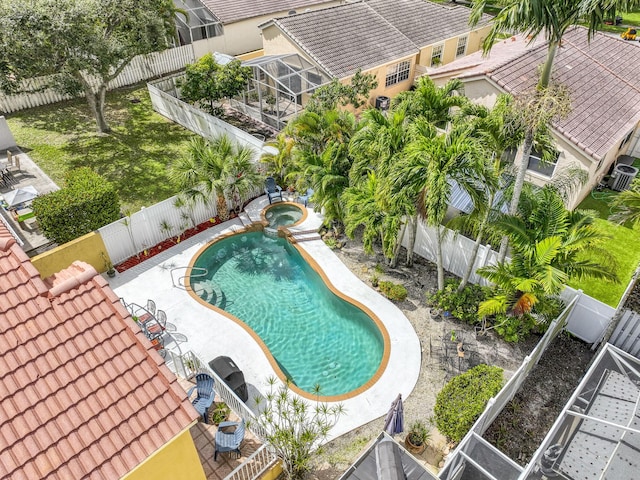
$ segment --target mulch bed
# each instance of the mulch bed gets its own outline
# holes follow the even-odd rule
[[[181,235],[169,238],[154,246],[145,250],[137,255],[132,256],[115,266],[116,270],[121,273],[139,264],[179,243],[205,230],[221,223],[219,217],[215,217],[199,224],[195,227],[184,231]],[[237,215],[233,213],[230,213],[229,218],[235,218]]]

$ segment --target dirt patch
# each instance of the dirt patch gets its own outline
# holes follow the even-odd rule
[[[538,363],[531,372],[518,392],[488,429],[483,437],[511,458],[523,466],[528,463],[579,383],[595,353],[586,343],[561,333],[550,345]]]

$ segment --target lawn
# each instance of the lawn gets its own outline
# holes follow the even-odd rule
[[[621,225],[617,225],[602,219],[597,219],[595,223],[611,236],[607,243],[606,248],[615,260],[616,264],[615,270],[620,280],[620,284],[614,284],[605,281],[588,279],[580,281],[571,280],[568,285],[576,289],[582,289],[586,294],[603,302],[613,307],[617,306],[634,272],[640,261],[640,250],[638,246],[638,239],[639,233],[637,229],[632,229]]]
[[[97,134],[95,123],[84,98],[26,110],[7,115],[7,121],[18,144],[59,186],[64,186],[64,174],[70,169],[82,166],[89,166],[115,184],[121,199],[122,211],[138,211],[140,207],[154,204],[175,194],[177,190],[168,179],[168,167],[173,160],[184,154],[190,139],[196,135],[153,111],[146,86],[138,86],[107,93],[106,117],[113,131],[108,135]]]

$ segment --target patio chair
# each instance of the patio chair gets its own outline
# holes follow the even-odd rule
[[[314,190],[310,188],[309,187],[304,195],[300,195],[297,200],[298,203],[301,203],[306,207],[310,198],[313,194]]]
[[[194,400],[192,400],[192,404],[197,411],[201,414],[205,423],[207,422],[208,409],[213,403],[215,397],[214,386],[214,381],[212,377],[205,373],[200,373],[196,375],[196,385],[190,388],[187,393],[189,399],[195,390],[197,394]]]
[[[271,204],[273,200],[278,199],[281,201],[283,200],[282,193],[282,188],[276,184],[274,177],[267,177],[265,181],[265,186],[264,191],[267,196],[270,204]]]
[[[245,422],[243,418],[240,422],[233,422],[229,421],[220,423],[215,436],[215,444],[214,461],[217,461],[217,457],[218,453],[231,452],[235,452],[238,457],[241,455],[240,446],[244,438],[245,432]],[[235,426],[234,431],[227,431],[230,429]]]
[[[156,319],[161,327],[165,330],[172,332],[175,332],[177,329],[175,325],[169,322],[167,322],[167,316],[165,311],[158,309],[155,315]]]

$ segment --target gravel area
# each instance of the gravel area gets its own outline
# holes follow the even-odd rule
[[[397,304],[413,325],[420,340],[422,348],[422,363],[419,379],[411,395],[404,399],[404,411],[405,427],[415,420],[427,421],[432,416],[436,395],[452,375],[450,368],[448,373],[437,354],[443,337],[448,336],[453,329],[458,337],[463,336],[478,353],[483,363],[499,366],[505,370],[505,378],[509,377],[519,366],[524,358],[535,346],[539,337],[531,337],[528,341],[517,344],[508,344],[491,335],[476,341],[473,327],[454,320],[431,318],[426,299],[426,293],[437,289],[436,266],[416,255],[412,269],[401,265],[394,269],[387,267],[381,254],[370,256],[365,254],[359,241],[345,240],[344,246],[334,252],[363,282],[371,284],[372,275],[377,274],[380,280],[390,280],[404,285],[408,291],[408,299]],[[323,451],[315,460],[315,471],[309,478],[320,480],[334,479],[340,476],[359,455],[371,440],[377,436],[383,428],[384,418],[380,417],[324,445]],[[444,439],[433,436],[431,441],[446,449]],[[403,442],[404,434],[399,434],[397,439]]]

